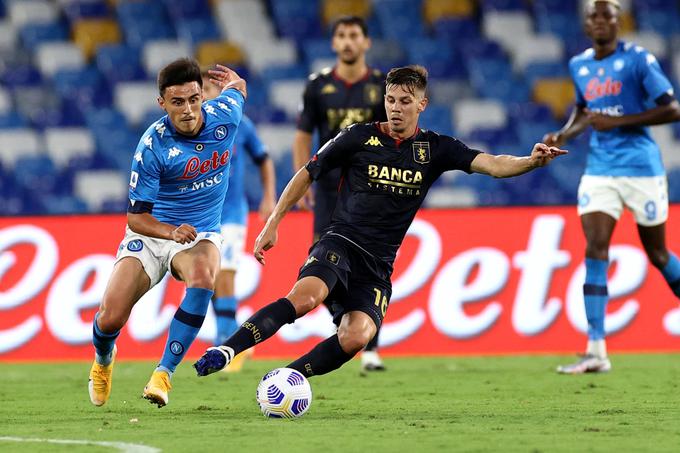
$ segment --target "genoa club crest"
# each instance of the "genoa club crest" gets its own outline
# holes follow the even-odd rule
[[[425,164],[430,162],[430,151],[429,142],[419,142],[417,141],[412,143],[413,157],[415,162],[421,164]]]

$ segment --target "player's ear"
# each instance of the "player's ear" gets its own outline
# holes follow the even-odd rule
[[[165,106],[164,107],[165,102],[162,96],[158,96],[157,99],[157,101],[159,105],[162,110],[166,111]]]
[[[417,113],[421,113],[424,111],[428,104],[428,99],[427,97],[423,97],[418,103]]]

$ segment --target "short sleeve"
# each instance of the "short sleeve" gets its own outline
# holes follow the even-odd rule
[[[348,161],[356,147],[354,136],[357,132],[354,125],[344,129],[336,136],[325,144],[312,158],[307,164],[306,167],[313,180],[317,180],[322,176],[332,169],[344,166]]]
[[[468,173],[472,173],[471,164],[475,157],[482,151],[470,148],[462,142],[452,137],[445,136],[441,136],[439,153],[441,161],[440,162],[442,171],[455,170],[460,170]]]
[[[577,106],[582,108],[587,106],[587,104],[584,96],[580,89],[580,88],[576,82],[576,75],[574,69],[574,65],[570,63],[569,68],[573,86],[575,94],[575,103]]]
[[[316,127],[319,116],[317,112],[317,106],[314,86],[315,86],[314,80],[308,82],[305,88],[297,124],[297,129],[305,132],[312,133]]]
[[[638,75],[645,90],[650,100],[654,100],[665,94],[673,95],[673,87],[661,68],[658,61],[654,55],[645,50],[638,53],[637,64]]]
[[[243,114],[243,110],[245,99],[240,91],[234,88],[232,88],[225,91],[222,91],[219,96],[205,103],[205,108],[208,113],[214,115],[222,122],[226,124],[233,124],[238,125],[241,121]]]
[[[142,201],[151,203],[155,203],[158,194],[161,174],[161,164],[156,154],[153,149],[154,144],[153,139],[150,135],[145,135],[140,141],[133,157],[129,187],[129,199],[132,201]]]

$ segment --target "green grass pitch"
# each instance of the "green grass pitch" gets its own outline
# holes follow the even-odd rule
[[[181,365],[174,377],[169,406],[159,409],[139,397],[155,364],[151,363],[118,361],[114,373],[112,398],[100,409],[91,405],[87,393],[88,363],[18,364],[0,363],[0,452],[63,452],[145,451],[140,445],[168,452],[240,451],[259,452],[372,452],[517,451],[521,452],[586,451],[680,451],[680,361],[678,355],[624,355],[612,355],[613,371],[605,375],[559,376],[554,371],[555,365],[574,358],[553,356],[416,358],[387,358],[388,372],[359,377],[357,360],[331,374],[310,379],[315,398],[307,415],[297,420],[268,420],[260,414],[254,395],[260,377],[268,370],[284,365],[287,361],[250,361],[242,373],[196,378],[187,362]],[[82,443],[20,442],[16,438],[74,440]],[[87,442],[124,442],[109,446]]]

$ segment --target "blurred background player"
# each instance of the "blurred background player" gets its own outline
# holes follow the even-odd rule
[[[213,81],[222,87],[221,94],[214,100],[203,103],[201,70],[195,60],[180,59],[164,67],[158,74],[159,106],[168,113],[149,127],[140,140],[133,158],[129,189],[128,219],[125,236],[119,248],[115,264],[99,309],[93,320],[93,342],[96,354],[90,373],[88,386],[91,402],[97,406],[104,405],[110,396],[112,371],[116,354],[115,341],[126,322],[135,303],[164,277],[167,271],[186,284],[186,293],[170,324],[165,350],[159,364],[143,391],[143,397],[161,407],[168,403],[171,376],[191,345],[201,327],[211,299],[220,259],[220,217],[228,182],[229,160],[246,95],[246,83],[236,73],[222,66],[210,73]]]
[[[578,189],[578,210],[586,240],[586,278],[583,290],[588,327],[588,341],[585,355],[576,363],[558,367],[559,373],[607,372],[612,368],[606,352],[604,322],[608,297],[607,284],[608,252],[611,236],[624,206],[632,211],[638,226],[638,233],[649,260],[662,274],[676,296],[680,298],[680,260],[666,249],[665,226],[668,215],[667,183],[659,148],[652,138],[648,126],[680,120],[680,106],[674,98],[672,86],[652,54],[636,44],[618,40],[620,6],[618,0],[598,0],[587,3],[585,14],[585,30],[594,47],[571,59],[569,67],[576,91],[576,106],[564,127],[560,131],[545,135],[544,140],[547,144],[560,146],[590,126],[594,129],[586,169]]]
[[[258,212],[262,219],[266,220],[271,213],[276,202],[274,166],[267,153],[266,147],[257,135],[255,127],[251,120],[245,114],[241,120],[232,149],[229,177],[229,183],[223,207],[221,222],[222,244],[222,252],[221,267],[217,275],[213,304],[216,317],[217,333],[214,344],[219,345],[235,332],[237,325],[235,316],[238,304],[235,293],[235,276],[244,247],[247,233],[248,204],[244,189],[245,161],[241,155],[246,152],[259,168],[263,193]],[[203,92],[206,100],[215,99],[220,93],[220,89],[209,81],[210,75],[204,70],[203,75]],[[224,370],[229,371],[240,371],[246,354],[241,354]]]
[[[255,244],[254,255],[264,265],[264,252],[274,247],[278,239],[277,229],[284,216],[306,192],[311,183],[335,168],[343,168],[347,183],[342,185],[330,227],[313,246],[293,288],[286,296],[262,308],[246,321],[222,346],[210,348],[194,365],[199,376],[207,375],[223,368],[237,354],[272,336],[285,324],[291,323],[317,307],[328,298],[332,301],[331,309],[338,332],[316,345],[310,352],[287,365],[308,377],[325,374],[340,367],[366,346],[375,335],[387,311],[392,290],[391,275],[396,254],[412,221],[432,184],[448,169],[485,174],[500,178],[520,175],[547,164],[565,151],[535,143],[530,156],[491,155],[469,148],[457,139],[418,128],[418,118],[426,106],[427,71],[421,65],[392,69],[387,76],[387,88],[384,103],[389,121],[351,125],[325,144],[288,184]]]
[[[366,23],[362,18],[354,16],[344,16],[333,22],[331,46],[336,55],[336,65],[311,75],[303,95],[302,109],[299,118],[293,144],[293,156],[294,172],[306,165],[311,155],[314,130],[318,132],[319,145],[322,146],[336,135],[342,129],[352,124],[370,121],[385,121],[385,111],[383,106],[384,88],[384,74],[380,71],[369,67],[366,62],[366,54],[371,45]],[[314,185],[314,190],[310,189],[298,203],[298,208],[306,210],[314,209],[314,243],[318,240],[324,230],[330,223],[331,216],[336,205],[341,177],[340,169],[336,169],[326,175]],[[362,356],[362,371],[385,370],[384,365],[377,351],[379,331],[367,346]]]

